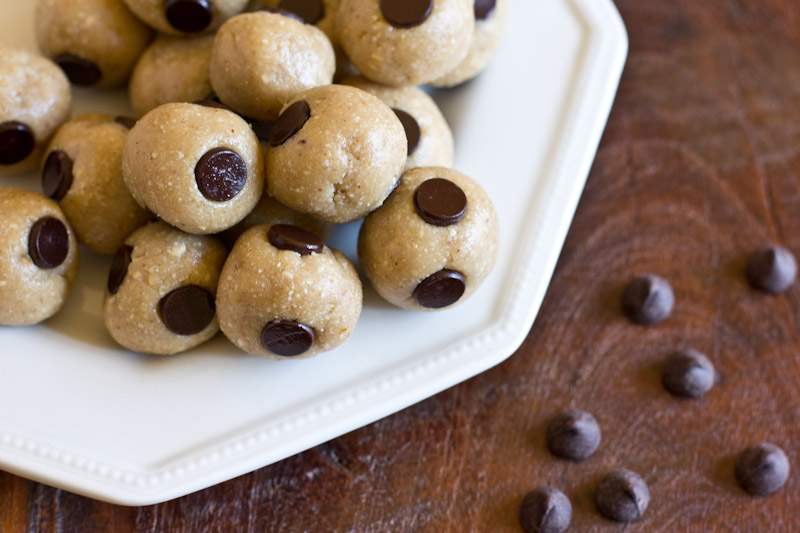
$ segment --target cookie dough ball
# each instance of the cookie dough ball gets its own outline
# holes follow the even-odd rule
[[[217,34],[213,48],[210,71],[211,84],[220,100],[238,112],[263,122],[274,122],[285,103],[302,91],[331,83],[335,68],[334,52],[325,34],[314,26],[304,24],[291,17],[265,11],[238,15],[224,24]]]
[[[250,229],[239,238],[223,268],[217,296],[217,308],[222,332],[238,347],[251,354],[271,359],[293,358],[307,358],[337,347],[350,336],[359,317],[362,305],[362,287],[354,267],[344,255],[325,246],[319,237],[293,226],[283,225],[260,225]]]
[[[59,129],[46,151],[42,172],[42,188],[45,195],[58,202],[80,241],[95,251],[104,254],[113,254],[132,232],[150,220],[150,215],[136,203],[125,184],[122,175],[122,154],[125,140],[134,121],[123,117],[114,118],[109,116],[88,113],[66,123]]]
[[[215,307],[215,298],[220,273],[226,257],[226,248],[216,237],[186,234],[161,222],[155,222],[139,229],[129,237],[115,255],[110,269],[104,306],[104,320],[107,329],[116,342],[132,351],[168,356],[197,346],[213,337],[219,330]]]
[[[180,102],[193,102],[206,99],[212,94],[209,72],[214,36],[187,38],[160,36],[145,51],[134,68],[129,85],[130,98],[133,110],[140,117],[159,106],[167,103]]]
[[[498,220],[490,198],[476,181],[452,169],[429,167],[411,170],[404,175],[398,188],[382,207],[367,217],[359,235],[358,252],[362,267],[378,293],[392,304],[410,310],[435,310],[461,303],[471,296],[494,267],[498,252]]]
[[[124,180],[136,201],[170,224],[190,233],[199,234],[217,233],[232,227],[250,213],[260,198],[264,188],[263,155],[258,139],[249,126],[241,117],[226,109],[185,103],[171,103],[158,107],[140,119],[130,132],[124,145],[122,166]]]
[[[457,67],[443,76],[432,81],[430,85],[438,87],[453,87],[471,79],[476,76],[486,68],[500,44],[507,17],[507,0],[476,0],[474,9],[476,21],[475,32],[467,55]]]
[[[297,96],[283,112],[272,129],[266,154],[269,193],[287,206],[329,222],[343,223],[362,218],[382,204],[399,179],[407,157],[407,143],[402,124],[391,109],[374,96],[353,87],[333,85],[312,89]]]
[[[148,25],[165,34],[183,36],[204,33],[211,33],[220,27],[225,21],[243,11],[249,0],[123,0],[134,14]]]
[[[43,148],[60,125],[69,118],[71,107],[71,94],[69,82],[61,70],[53,63],[43,57],[10,47],[0,46],[0,176],[7,175],[24,174],[38,168]]]
[[[53,59],[64,71],[74,85],[106,87],[121,85],[126,82],[137,60],[151,39],[152,31],[143,24],[118,0],[39,0],[35,14],[35,31],[37,42],[44,55]]]
[[[451,71],[460,64],[468,52],[475,24],[473,0],[342,0],[337,16],[336,24],[339,40],[347,55],[364,76],[376,82],[394,86],[418,85],[430,82]]]
[[[78,271],[79,257],[77,242],[68,222],[56,203],[38,194],[11,188],[0,188],[0,325],[14,326],[35,324],[52,316],[62,307],[69,293]]]
[[[362,78],[350,78],[343,80],[343,84],[356,87],[376,96],[394,111],[403,125],[408,143],[408,158],[404,170],[427,166],[435,166],[452,167],[454,155],[454,144],[453,135],[447,122],[436,103],[423,91],[415,87],[394,88],[370,82]]]

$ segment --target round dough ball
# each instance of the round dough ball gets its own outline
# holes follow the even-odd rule
[[[158,107],[140,119],[130,132],[124,145],[122,166],[124,180],[136,201],[143,207],[150,210],[160,218],[186,232],[197,234],[209,234],[224,231],[241,221],[256,205],[264,189],[264,165],[261,147],[255,133],[241,117],[225,109],[185,103],[171,103]]]
[[[454,141],[452,131],[436,103],[423,91],[415,87],[395,88],[373,83],[363,78],[349,78],[344,80],[343,84],[356,87],[376,96],[394,111],[403,124],[408,144],[408,158],[404,170],[427,166],[435,166],[452,167],[454,157]]]
[[[239,348],[251,354],[271,359],[307,358],[337,347],[350,336],[358,320],[362,305],[362,287],[355,268],[344,255],[323,245],[318,237],[293,226],[274,226],[260,225],[250,229],[239,238],[223,268],[217,298],[217,306],[222,332]]]
[[[122,156],[124,143],[133,120],[122,117],[115,119],[109,116],[94,114],[85,114],[64,124],[53,138],[45,154],[42,172],[42,182],[43,192],[52,199],[58,201],[79,240],[93,250],[103,254],[113,254],[132,232],[150,220],[151,216],[136,203],[125,184],[122,175]]]
[[[69,82],[61,70],[53,63],[43,57],[18,49],[0,46],[0,176],[7,175],[25,174],[38,168],[43,148],[60,125],[69,118],[71,107],[71,94]]]
[[[44,55],[53,59],[64,71],[74,85],[106,87],[121,85],[126,82],[137,60],[151,39],[152,31],[143,24],[118,0],[39,0],[35,14],[35,31],[37,42]]]
[[[363,75],[369,79],[386,85],[397,86],[417,85],[427,83],[442,76],[456,67],[467,54],[474,30],[475,20],[472,0],[426,0],[410,2],[406,0],[342,0],[337,16],[336,24],[339,40],[347,55]]]
[[[475,77],[487,67],[500,44],[505,27],[508,9],[507,0],[475,0],[475,6],[476,26],[474,35],[467,55],[456,68],[439,78],[429,83],[433,86],[446,88],[458,85]]]
[[[39,194],[11,188],[0,188],[0,325],[16,326],[36,324],[54,315],[64,304],[78,272],[79,256],[77,241],[64,215],[56,203]]]
[[[134,68],[129,85],[130,98],[133,110],[140,117],[161,105],[174,102],[193,102],[206,99],[213,93],[209,76],[211,53],[214,37],[208,36],[185,38],[162,36],[154,41],[145,51]]]
[[[269,145],[266,151],[268,186],[270,194],[287,206],[329,222],[344,223],[361,218],[381,205],[398,181],[407,158],[407,143],[403,127],[396,115],[376,97],[353,87],[333,85],[312,89],[297,96],[283,112],[271,131]]]
[[[215,39],[211,60],[210,75],[212,87],[221,101],[240,113],[263,122],[275,121],[284,104],[297,94],[309,88],[331,84],[335,68],[335,57],[330,42],[322,31],[313,26],[306,25],[288,16],[262,11],[236,16],[221,27]]]
[[[472,295],[493,268],[497,258],[499,234],[497,217],[490,198],[479,184],[460,172],[444,168],[428,167],[411,170],[404,175],[398,188],[382,207],[366,218],[359,235],[358,252],[361,265],[378,293],[392,304],[410,310],[434,310],[452,306],[462,302]]]
[[[243,11],[249,0],[123,0],[134,14],[151,27],[165,34],[183,36],[204,33],[212,33],[222,25],[225,21]]]
[[[162,222],[154,222],[139,229],[129,237],[115,255],[110,269],[104,306],[104,321],[107,329],[116,342],[132,351],[161,355],[169,355],[193,348],[212,338],[219,330],[215,309],[215,299],[220,273],[226,257],[226,248],[216,237],[191,235],[173,228]]]

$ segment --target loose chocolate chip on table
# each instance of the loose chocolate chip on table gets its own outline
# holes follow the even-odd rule
[[[433,9],[433,0],[381,0],[380,6],[383,15],[387,22],[396,27],[403,28],[409,28],[417,26],[425,22],[430,15]]]
[[[269,136],[269,142],[272,147],[276,147],[283,144],[296,133],[301,130],[310,117],[310,106],[304,101],[298,101],[289,106],[286,110],[283,111],[273,126]]]
[[[69,250],[69,239],[67,229],[61,221],[53,217],[44,217],[35,222],[30,232],[28,246],[29,254],[34,264],[43,269],[52,269],[61,265],[67,257]]]
[[[313,253],[322,253],[324,246],[323,241],[314,234],[295,226],[282,224],[278,224],[270,227],[268,234],[268,240],[272,245],[281,250],[287,250],[296,252],[302,255],[309,255]]]
[[[585,459],[593,454],[597,449],[601,440],[601,431],[595,418],[589,413],[580,410],[570,409],[556,416],[549,424],[546,438],[548,447],[553,454],[563,458],[578,461]]]
[[[496,0],[475,0],[474,9],[475,16],[476,20],[484,20],[488,18],[495,8],[496,4]]]
[[[762,443],[746,449],[739,457],[736,463],[735,471],[736,479],[745,491],[753,495],[766,495],[775,491],[783,485],[788,477],[790,468],[787,456],[781,448],[769,443]]]
[[[668,281],[658,275],[648,274],[633,279],[625,288],[622,298],[622,310],[631,321],[643,325],[654,325],[661,322],[670,316],[674,305],[674,293]]]
[[[549,487],[542,487],[529,492],[524,498],[520,508],[519,517],[520,523],[525,533],[561,533],[567,529],[571,521],[572,515],[572,505],[564,493],[557,489]]]
[[[72,54],[67,53],[57,56],[54,61],[65,73],[71,83],[81,86],[92,86],[96,84],[101,80],[102,74],[98,66],[92,62]]]
[[[116,252],[112,260],[107,283],[107,287],[109,294],[116,294],[118,291],[126,276],[132,259],[133,248],[124,244]]]
[[[746,272],[747,279],[754,288],[767,293],[774,294],[785,292],[794,282],[797,274],[797,263],[792,253],[784,247],[775,245],[770,245],[759,248],[751,255],[748,261]]]
[[[316,24],[324,15],[324,8],[322,0],[281,0],[279,3],[279,8],[294,14],[300,17],[302,21],[308,24]]]
[[[682,350],[671,355],[664,364],[662,375],[662,381],[667,390],[676,396],[694,398],[702,396],[713,387],[715,379],[715,370],[709,359],[703,354],[694,350]]]
[[[186,33],[195,33],[204,31],[211,23],[215,12],[214,6],[207,0],[166,0],[164,9],[167,20],[171,26],[180,31]]]
[[[461,188],[451,181],[440,178],[432,178],[421,183],[415,192],[414,199],[416,211],[425,221],[433,225],[442,226],[448,226],[459,222],[466,215],[467,205],[467,197]]]
[[[119,124],[130,130],[136,125],[137,119],[131,117],[123,116],[117,116],[113,121]]]
[[[55,150],[48,155],[42,170],[42,186],[43,194],[57,201],[62,199],[71,187],[73,180],[73,175],[72,171],[73,163],[70,157],[63,151]]]
[[[26,158],[31,154],[35,147],[35,137],[29,126],[17,121],[11,121],[0,124],[0,165],[10,165],[18,163]]]
[[[196,334],[204,330],[213,320],[215,313],[215,304],[213,296],[204,288],[194,285],[187,285],[174,290],[163,297],[158,304],[158,311],[165,326],[172,332],[178,335],[187,336]]]
[[[597,507],[604,516],[612,520],[620,522],[629,522],[639,519],[643,514],[648,506],[650,497],[649,490],[644,480],[635,472],[625,469],[620,469],[607,474],[599,484],[595,495]]]
[[[222,148],[216,148],[206,153],[200,160],[196,166],[195,171],[196,180],[198,187],[205,197],[212,201],[219,202],[227,201],[233,198],[244,188],[247,178],[247,165],[240,155],[230,149]]]
[[[414,299],[423,307],[435,309],[446,307],[458,301],[464,293],[466,286],[465,276],[457,271],[444,269],[435,273],[419,283],[414,292]]]
[[[309,350],[313,344],[315,339],[314,330],[308,326],[295,321],[281,320],[277,320],[267,324],[263,329],[261,335],[261,341],[264,348],[277,355],[288,357],[297,356]]]
[[[399,109],[393,108],[395,114],[402,124],[408,141],[408,156],[412,155],[418,147],[421,136],[421,130],[419,125],[415,118],[405,111]]]

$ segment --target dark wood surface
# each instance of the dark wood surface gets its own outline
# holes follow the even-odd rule
[[[573,531],[800,531],[800,284],[783,296],[769,297],[748,289],[742,273],[747,254],[761,244],[776,240],[800,255],[800,3],[795,0],[617,0],[630,35],[630,55],[610,121],[544,305],[529,336],[519,352],[501,366],[393,416],[267,468],[172,502],[144,508],[114,507],[0,472],[0,531],[437,531],[518,531],[517,511],[525,492],[542,484],[564,489],[574,505]],[[623,466],[641,473],[650,486],[652,502],[643,519],[626,527],[602,519],[593,503],[593,490],[604,472]],[[544,445],[544,427],[553,414],[569,406],[590,410],[600,422],[604,439],[596,456],[576,465],[551,457]],[[733,458],[746,446],[766,439],[784,448],[794,469],[785,487],[767,498],[751,498],[735,485]],[[672,319],[652,329],[632,325],[621,316],[618,303],[622,286],[632,275],[655,271],[672,281],[678,302]],[[659,366],[664,357],[679,346],[706,351],[720,372],[720,382],[703,401],[676,400],[660,385]]]

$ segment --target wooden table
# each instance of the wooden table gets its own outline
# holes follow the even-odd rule
[[[177,501],[145,508],[114,507],[0,472],[0,531],[394,531],[518,531],[517,510],[524,493],[535,487],[548,484],[563,489],[575,506],[571,531],[600,531],[625,529],[599,516],[593,502],[593,490],[605,471],[623,466],[640,472],[649,484],[653,500],[643,519],[627,527],[627,531],[800,531],[800,283],[783,296],[765,296],[748,288],[742,273],[747,254],[761,244],[776,240],[800,254],[800,4],[795,0],[617,0],[630,35],[630,54],[617,101],[550,289],[532,332],[517,354],[498,367],[405,411],[277,464]],[[571,406],[590,410],[600,422],[604,438],[597,455],[575,465],[552,457],[544,445],[545,423],[559,410]],[[771,497],[751,498],[735,485],[733,458],[744,448],[765,439],[784,447],[795,470],[786,485]],[[652,329],[630,324],[619,311],[620,289],[633,275],[655,271],[672,281],[678,301],[672,319]],[[658,369],[665,356],[678,347],[705,350],[721,373],[721,381],[704,400],[677,400],[664,391]]]

